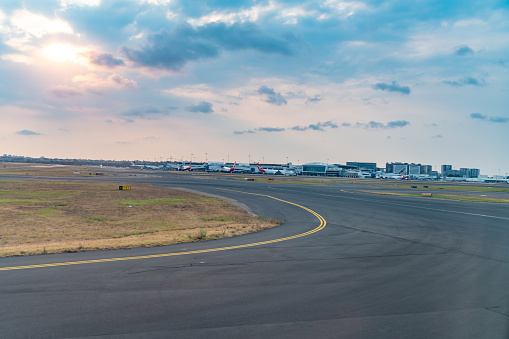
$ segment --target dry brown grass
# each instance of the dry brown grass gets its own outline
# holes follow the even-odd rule
[[[98,173],[103,173],[102,169],[98,168],[92,168],[80,166],[50,165],[18,163],[0,163],[0,175],[14,175],[37,176],[64,177],[75,177],[95,175]]]
[[[191,193],[152,186],[147,184],[133,184],[131,191],[118,191],[118,184],[110,183],[99,183],[12,181],[0,181],[0,256],[29,255],[36,254],[70,252],[90,250],[156,246],[220,238],[253,232],[278,225],[279,221],[254,217],[237,207],[220,200]]]

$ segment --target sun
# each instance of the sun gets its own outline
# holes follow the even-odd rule
[[[45,58],[55,62],[65,62],[69,61],[78,63],[83,61],[83,56],[84,48],[75,46],[69,44],[61,43],[54,43],[43,48],[42,53]]]

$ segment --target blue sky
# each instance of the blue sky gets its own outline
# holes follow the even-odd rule
[[[102,1],[98,0],[4,1],[0,5],[0,153],[45,157],[143,160],[170,159],[202,161],[255,161],[304,163],[313,161],[339,163],[350,161],[370,161],[382,166],[387,162],[412,162],[432,165],[437,168],[442,164],[481,169],[481,174],[496,174],[509,172],[509,9],[507,1],[273,1]]]

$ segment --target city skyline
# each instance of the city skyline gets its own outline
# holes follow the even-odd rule
[[[453,165],[448,164],[436,165],[417,163],[391,162],[386,162],[384,167],[382,164],[367,162],[354,162],[348,161],[341,163],[331,161],[330,163],[317,162],[303,163],[293,163],[289,161],[285,163],[267,163],[258,160],[250,159],[246,163],[235,161],[229,161],[229,159],[221,159],[221,161],[207,159],[207,155],[205,153],[206,161],[195,159],[193,153],[192,160],[192,164],[213,164],[214,166],[218,163],[225,165],[232,165],[237,162],[239,165],[246,164],[253,166],[257,164],[268,165],[287,165],[300,166],[320,163],[335,166],[356,166],[360,170],[366,171],[396,173],[400,169],[394,170],[393,166],[407,166],[409,174],[411,171],[409,166],[415,166],[420,167],[419,174],[424,174],[433,175],[432,171],[441,176],[448,176],[448,172],[452,173],[455,177],[458,173],[462,176],[470,178],[485,177],[500,177],[509,178],[509,172],[502,173],[500,172],[489,175],[480,172],[482,169],[474,168],[458,168]],[[21,162],[51,164],[62,164],[93,165],[106,164],[106,166],[128,166],[127,162],[132,165],[145,164],[162,164],[175,163],[184,165],[190,163],[190,160],[174,159],[173,157],[148,159],[103,159],[63,158],[32,157],[28,157],[21,155],[4,154],[0,157],[0,161],[14,162],[21,161]],[[390,170],[386,169],[389,167],[393,168]]]
[[[197,159],[247,162],[251,159],[271,163],[372,161],[381,164],[400,161],[433,165],[435,171],[443,164],[453,164],[454,168],[480,168],[482,174],[497,175],[509,172],[507,152],[509,119],[509,4],[504,1],[427,2],[416,4],[400,1],[210,1],[197,3],[159,0],[121,1],[80,0],[34,1],[4,1],[0,6],[0,74],[4,80],[0,86],[0,147],[3,153],[35,157],[139,160],[154,159]]]

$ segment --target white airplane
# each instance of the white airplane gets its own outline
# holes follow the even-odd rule
[[[257,162],[257,167],[259,171],[263,174],[279,174],[282,172],[279,170],[269,169],[265,169],[258,163]]]
[[[207,167],[205,163],[200,164],[202,165],[193,165],[191,166],[191,170],[193,171],[197,170],[198,171],[202,171],[206,170],[206,166]]]
[[[184,171],[191,171],[192,169],[191,161],[188,166],[184,167],[184,166],[183,164],[181,170]]]
[[[257,162],[257,167],[259,171],[263,174],[282,175],[288,176],[292,176],[296,175],[295,171],[291,170],[277,169],[265,169],[258,163]]]
[[[233,173],[235,169],[236,163],[235,161],[233,167],[230,168],[230,167],[223,166],[221,170],[221,172]]]
[[[394,180],[408,179],[408,176],[406,171],[405,173],[403,168],[399,173],[400,174],[387,173],[380,175],[380,177],[378,178],[385,179],[396,179]]]
[[[146,166],[144,165],[138,165],[133,162],[132,161],[130,167],[136,169],[142,169]]]

